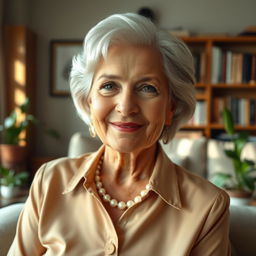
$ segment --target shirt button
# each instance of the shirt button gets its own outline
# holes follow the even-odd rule
[[[107,244],[106,242],[105,251],[106,255],[111,255],[115,252],[115,248],[116,249],[114,244],[112,242],[108,242]]]

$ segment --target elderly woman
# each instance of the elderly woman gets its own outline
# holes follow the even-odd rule
[[[226,193],[203,179],[187,171],[171,162],[161,148],[159,141],[167,142],[172,139],[179,127],[192,117],[195,106],[193,59],[187,47],[180,41],[166,33],[158,30],[155,25],[144,17],[135,14],[111,15],[91,29],[85,38],[83,52],[74,59],[71,75],[71,92],[77,110],[82,119],[89,125],[92,136],[98,136],[104,144],[97,152],[86,154],[74,159],[64,158],[48,163],[41,167],[35,176],[27,202],[18,222],[17,233],[9,255],[55,255],[100,255],[183,256],[188,255],[209,256],[223,256],[230,255],[228,234],[229,226],[229,199]]]

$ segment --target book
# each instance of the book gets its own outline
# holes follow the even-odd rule
[[[200,82],[204,83],[206,80],[206,54],[203,50],[203,52],[201,52],[200,57]]]
[[[212,59],[211,76],[211,82],[214,84],[216,84],[220,82],[221,72],[221,60],[222,52],[220,47],[214,46],[212,50]]]
[[[242,73],[242,82],[245,83],[249,83],[251,79],[252,65],[252,54],[244,54],[243,58]]]
[[[227,51],[226,54],[226,77],[225,79],[227,80],[225,80],[227,84],[231,84],[232,81],[231,80],[232,64],[232,53],[231,51]]]
[[[251,125],[255,125],[256,123],[256,99],[252,98],[248,101],[250,102],[249,105],[250,110],[249,113],[250,111],[249,117],[250,115],[249,120],[249,124]]]
[[[252,55],[251,68],[251,77],[249,83],[251,84],[255,84],[256,82],[256,54],[254,54]]]

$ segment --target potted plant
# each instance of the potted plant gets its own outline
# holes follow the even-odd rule
[[[30,99],[26,98],[23,104],[19,105],[17,110],[13,110],[9,116],[5,118],[4,123],[0,127],[1,138],[0,151],[0,161],[3,166],[7,168],[11,168],[16,170],[24,170],[26,165],[26,161],[27,149],[26,147],[21,145],[21,142],[25,140],[21,135],[28,127],[31,123],[36,124],[40,124],[40,126],[44,128],[45,132],[49,135],[55,138],[60,138],[59,134],[55,130],[49,129],[45,129],[43,125],[39,123],[39,121],[32,115],[28,113],[29,109],[29,100]],[[21,120],[18,121],[17,112],[20,112],[21,116]]]
[[[0,192],[2,197],[7,198],[11,198],[17,196],[20,192],[20,188],[23,187],[27,185],[28,178],[29,176],[27,172],[15,173],[15,171],[4,167],[2,166],[0,166]]]
[[[232,160],[234,172],[234,175],[229,174],[225,173],[217,173],[213,175],[212,182],[216,185],[225,189],[231,198],[231,203],[237,204],[248,204],[251,198],[253,192],[255,188],[255,181],[256,183],[255,173],[256,169],[255,162],[241,157],[241,154],[244,147],[248,140],[249,135],[245,132],[235,133],[234,124],[232,114],[229,109],[225,108],[223,112],[224,127],[226,132],[230,137],[231,144],[231,148],[225,150],[226,156]]]

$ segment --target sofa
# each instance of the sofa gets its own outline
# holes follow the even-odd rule
[[[225,143],[212,140],[208,140],[203,137],[195,139],[183,138],[175,138],[172,142],[162,146],[169,157],[176,163],[183,166],[193,172],[206,178],[209,178],[215,171],[232,171],[232,165],[227,157],[225,157],[224,152]],[[237,256],[256,256],[256,245],[255,241],[256,233],[256,207],[250,206],[240,206],[230,205],[230,237],[232,248],[232,255]],[[0,256],[5,256],[12,241],[19,213],[24,205],[22,204],[15,204],[0,209]],[[70,157],[75,157],[84,153],[95,151],[100,147],[101,143],[99,140],[92,138],[81,133],[76,133],[71,137],[67,155]],[[247,158],[256,159],[256,145],[253,143],[249,143],[245,148],[243,153]]]

